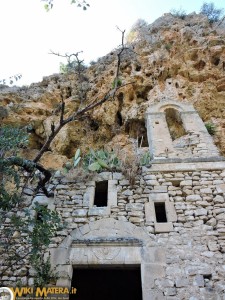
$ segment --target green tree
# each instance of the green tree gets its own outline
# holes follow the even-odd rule
[[[209,22],[212,23],[220,21],[223,15],[223,9],[219,9],[215,8],[215,6],[213,2],[208,3],[204,2],[200,10],[200,13],[208,17]]]
[[[0,272],[1,277],[6,273],[8,269],[12,270],[17,267],[24,264],[23,259],[27,259],[36,272],[35,284],[43,283],[43,278],[45,279],[45,283],[54,277],[51,269],[49,266],[49,259],[44,259],[44,254],[50,242],[55,233],[60,227],[60,219],[57,213],[35,203],[31,209],[27,210],[24,202],[23,193],[23,186],[24,182],[23,169],[30,171],[39,166],[30,161],[24,159],[19,156],[19,149],[27,147],[28,141],[27,128],[15,128],[7,126],[0,127],[0,219],[0,224],[4,226],[1,228],[0,251],[0,255],[3,260]],[[41,212],[41,220],[34,217]]]
[[[184,20],[187,15],[186,11],[181,8],[179,9],[173,9],[170,11],[173,16],[181,19]]]

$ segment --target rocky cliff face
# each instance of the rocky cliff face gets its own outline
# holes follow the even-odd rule
[[[195,14],[188,15],[184,20],[170,14],[166,14],[150,25],[141,28],[134,41],[130,43],[122,58],[120,69],[120,78],[123,84],[129,83],[119,90],[114,101],[108,101],[88,114],[80,121],[71,122],[62,129],[41,161],[45,166],[55,169],[61,167],[67,160],[73,156],[77,148],[81,148],[82,152],[87,152],[90,147],[96,149],[104,147],[112,148],[116,146],[131,153],[134,141],[144,136],[145,128],[145,111],[151,104],[168,99],[192,103],[204,121],[214,124],[216,128],[214,139],[222,154],[225,155],[225,29],[223,24],[210,25],[206,17]],[[53,122],[57,123],[59,119],[59,106],[62,97],[65,101],[67,115],[95,99],[101,99],[112,86],[117,64],[117,49],[88,67],[82,74],[82,83],[76,74],[57,74],[44,78],[42,82],[33,84],[28,87],[12,87],[0,86],[0,117],[3,124],[24,125],[30,125],[31,130],[29,151],[24,150],[24,155],[32,158],[42,146]],[[145,139],[141,142],[146,144]]]

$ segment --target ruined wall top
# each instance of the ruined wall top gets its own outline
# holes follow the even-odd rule
[[[217,148],[214,144],[212,138],[208,132],[202,120],[192,105],[188,103],[183,103],[172,100],[168,100],[154,104],[148,108],[146,113],[148,138],[149,145],[151,154],[154,159],[161,159],[176,158],[183,159],[190,158],[199,159],[213,157],[218,157],[219,153]]]

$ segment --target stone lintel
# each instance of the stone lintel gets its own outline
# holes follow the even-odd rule
[[[167,222],[165,223],[156,223],[154,224],[155,228],[155,233],[165,233],[173,231],[173,226],[172,222]]]
[[[114,246],[132,246],[139,247],[143,244],[141,240],[135,238],[123,237],[125,238],[119,237],[117,238],[100,238],[84,239],[80,239],[73,241],[72,246],[72,247],[87,246],[91,245],[92,246]]]
[[[89,216],[106,216],[110,215],[110,207],[106,206],[108,207],[93,207],[89,208],[88,215]]]
[[[170,201],[169,200],[169,195],[166,193],[158,191],[156,193],[156,191],[153,193],[150,192],[149,197],[149,201],[160,202]]]

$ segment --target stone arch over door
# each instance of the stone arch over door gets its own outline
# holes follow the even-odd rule
[[[206,158],[219,156],[218,150],[214,144],[212,138],[208,132],[202,120],[195,109],[191,104],[171,100],[167,100],[155,104],[148,108],[146,115],[148,139],[151,155],[154,159],[181,158],[179,159],[194,158]],[[167,118],[167,112],[175,112],[173,113],[178,125],[183,127],[183,133],[179,136],[175,138],[171,136],[171,131],[169,130],[169,126]]]
[[[53,266],[55,265],[59,276],[56,286],[65,286],[70,287],[72,278],[73,267],[80,266],[97,265],[101,266],[108,265],[139,265],[141,269],[141,275],[143,300],[152,299],[164,299],[163,293],[155,288],[155,280],[164,277],[165,257],[165,250],[156,246],[153,238],[148,234],[144,227],[139,227],[127,222],[120,221],[110,218],[106,218],[97,221],[91,222],[80,227],[71,232],[57,248],[51,250],[51,258]]]

